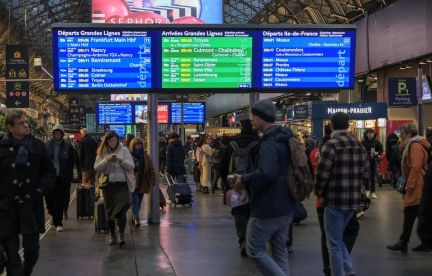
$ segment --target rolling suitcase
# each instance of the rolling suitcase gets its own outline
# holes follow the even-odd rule
[[[166,206],[166,200],[160,188],[159,188],[160,204],[160,208],[164,209]]]
[[[77,219],[85,217],[88,217],[90,220],[94,215],[94,206],[95,194],[95,190],[94,186],[83,186],[81,185],[77,187],[77,195],[76,193],[77,200],[76,204],[77,210]]]
[[[172,204],[176,207],[176,205],[181,204],[179,205],[184,205],[188,204],[190,207],[194,201],[193,198],[193,194],[188,184],[183,184],[185,183],[179,184],[175,183],[172,177],[173,176],[166,177],[166,178],[169,185],[167,189],[167,193]]]
[[[188,174],[193,174],[194,172],[195,159],[188,159]]]
[[[99,203],[95,204],[94,218],[95,228],[95,232],[101,233],[101,231],[104,231],[106,233],[110,232],[109,231],[109,228],[106,217],[106,213],[105,206],[103,202],[97,202]]]

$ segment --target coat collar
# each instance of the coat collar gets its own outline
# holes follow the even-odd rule
[[[34,140],[35,140],[33,135],[29,134],[29,139],[27,144],[27,148],[28,152],[33,153],[33,154],[36,153],[34,142]],[[0,144],[9,146],[13,146],[12,142],[9,139],[9,134],[5,134],[3,137],[3,139],[1,139]]]

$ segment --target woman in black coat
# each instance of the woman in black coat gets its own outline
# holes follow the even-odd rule
[[[388,162],[388,169],[391,173],[391,176],[392,186],[395,186],[401,174],[401,167],[402,153],[400,149],[399,150],[400,143],[399,138],[395,133],[391,133],[387,138],[386,145],[386,155]]]
[[[170,138],[170,143],[167,148],[167,176],[171,176],[178,181],[176,183],[183,183],[183,177],[186,173],[185,164],[184,165],[185,157],[185,151],[184,147],[179,139],[179,135],[176,133],[172,133]]]

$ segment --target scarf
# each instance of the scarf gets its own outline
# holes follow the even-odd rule
[[[135,149],[134,150],[132,154],[138,159],[139,166],[141,170],[144,168],[144,151],[142,147],[139,150]]]
[[[30,136],[26,135],[22,140],[19,140],[15,138],[11,135],[7,135],[11,143],[15,145],[19,145],[19,147],[17,155],[15,161],[17,168],[25,168],[27,165],[28,155],[27,144],[29,140]]]
[[[400,148],[402,151],[403,149],[402,160],[402,175],[403,173],[404,158],[407,153],[408,152],[410,147],[412,143],[418,142],[426,138],[423,137],[418,135],[417,136],[411,137],[412,138],[406,140],[405,142],[401,143]],[[404,177],[406,176],[404,175],[403,175]]]

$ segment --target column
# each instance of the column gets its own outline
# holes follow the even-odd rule
[[[159,154],[158,150],[159,146],[158,139],[158,118],[157,114],[158,104],[158,97],[157,93],[148,93],[148,111],[147,144],[148,152],[153,162],[154,167],[156,172],[159,172]],[[148,199],[147,211],[148,217],[148,223],[152,224],[156,224],[160,223],[160,218],[159,207],[160,203],[159,196],[159,175],[160,174],[156,173],[156,182],[154,186],[151,186],[151,190]]]

